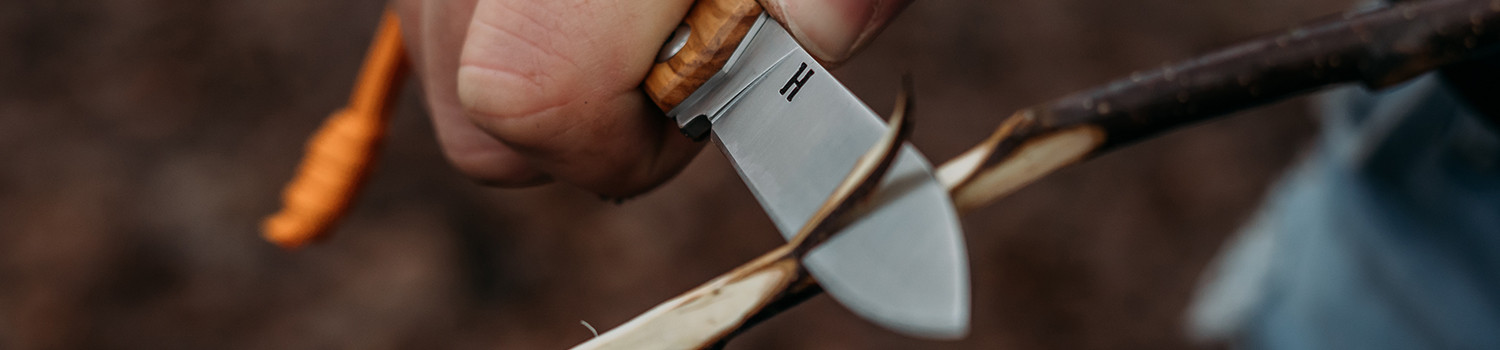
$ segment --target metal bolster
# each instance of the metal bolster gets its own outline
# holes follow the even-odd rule
[[[670,111],[666,113],[667,117],[674,119],[683,133],[696,141],[702,141],[710,132],[711,117],[719,112],[738,92],[724,98],[720,98],[715,101],[705,101],[718,94],[719,90],[724,89],[729,76],[740,68],[738,64],[743,57],[746,50],[765,23],[770,20],[768,14],[762,13],[752,26],[723,66],[701,86]]]

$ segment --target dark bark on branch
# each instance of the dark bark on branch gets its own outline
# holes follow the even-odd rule
[[[969,209],[989,203],[1058,168],[1183,125],[1252,108],[1336,84],[1358,82],[1373,88],[1383,88],[1446,66],[1454,66],[1444,73],[1477,108],[1495,118],[1498,107],[1484,94],[1496,92],[1493,77],[1499,75],[1493,65],[1465,64],[1494,56],[1500,45],[1500,0],[1430,0],[1362,10],[1313,21],[1305,25],[1146,72],[1137,72],[1124,79],[1022,110],[1008,117],[991,137],[939,171],[959,207]]]
[[[1476,59],[1452,64],[1442,67],[1440,72],[1445,81],[1472,107],[1483,115],[1489,123],[1490,127],[1500,132],[1500,99],[1495,98],[1500,96],[1500,54],[1490,54]],[[1394,0],[1393,3],[1416,2],[1411,0]],[[1491,3],[1492,11],[1495,5]]]
[[[1031,121],[1015,131],[1010,148],[1027,139],[1028,134],[1040,134],[1084,123],[1100,125],[1108,136],[1094,154],[1186,124],[1274,102],[1334,84],[1360,82],[1374,89],[1390,86],[1443,66],[1495,53],[1500,34],[1500,0],[1435,0],[1409,3],[1322,19],[1278,34],[1266,36],[1189,60],[1138,74],[1030,109]],[[1003,159],[1005,151],[994,153]]]

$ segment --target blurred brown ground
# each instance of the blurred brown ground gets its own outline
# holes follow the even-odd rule
[[[344,99],[382,6],[380,1],[319,1],[11,0],[0,3],[0,349],[564,348],[590,338],[580,319],[605,330],[780,243],[774,229],[718,151],[705,151],[680,177],[649,194],[616,206],[563,184],[520,190],[485,189],[466,181],[444,164],[414,86],[407,84],[383,157],[368,190],[333,239],[305,251],[285,253],[257,238],[258,219],[275,209],[280,185],[290,176],[306,136]],[[1182,316],[1198,274],[1223,241],[1254,209],[1268,186],[1316,130],[1299,99],[1181,130],[1061,172],[965,218],[974,282],[974,331],[962,342],[933,342],[904,338],[860,320],[822,296],[741,336],[732,349],[1006,349],[1193,348],[1181,332]],[[1339,10],[1349,1],[1006,0],[917,2],[861,56],[835,73],[877,110],[888,110],[902,71],[911,71],[918,82],[919,116],[915,143],[938,163],[984,137],[1009,111]]]

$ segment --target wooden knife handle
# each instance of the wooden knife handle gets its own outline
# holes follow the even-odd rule
[[[700,87],[725,64],[763,11],[762,7],[754,0],[700,0],[688,11],[683,24],[690,30],[682,48],[665,60],[659,60],[648,74],[644,82],[644,90],[663,112],[670,111]]]

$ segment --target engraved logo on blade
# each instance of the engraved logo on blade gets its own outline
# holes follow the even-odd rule
[[[816,71],[807,69],[808,63],[802,62],[797,71],[779,91],[781,95],[785,95],[788,102],[792,101],[794,97],[800,90],[803,86]],[[790,94],[788,94],[788,89],[790,89]],[[804,70],[807,73],[804,75]]]

